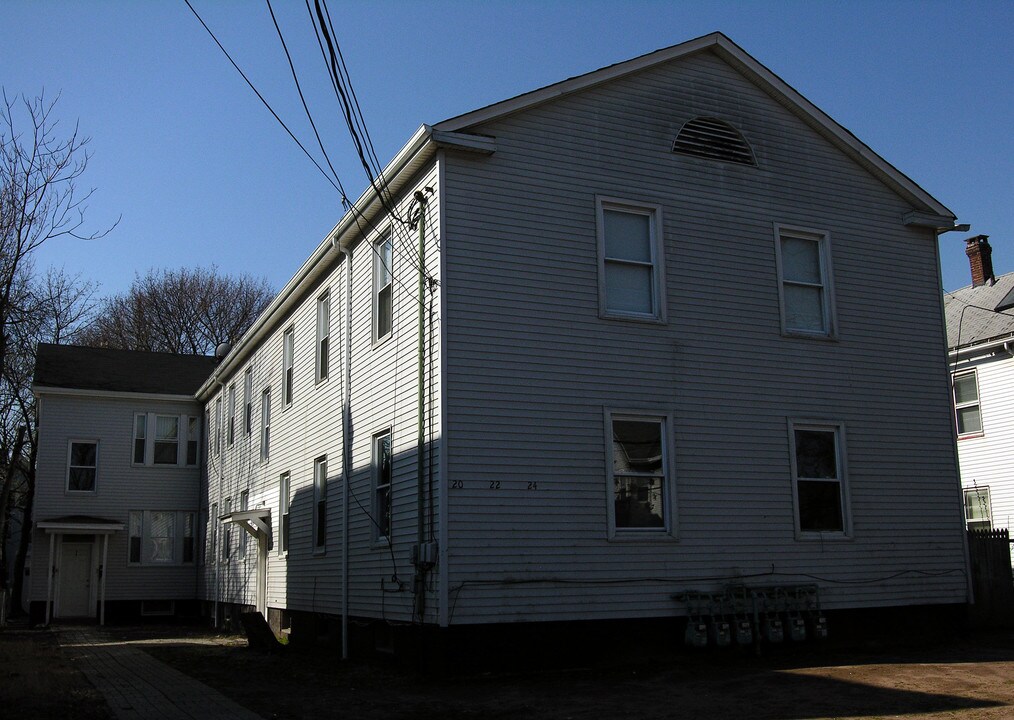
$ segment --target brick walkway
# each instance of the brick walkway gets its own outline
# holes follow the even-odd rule
[[[97,627],[76,627],[60,629],[60,643],[65,653],[103,695],[118,720],[263,720],[260,716],[241,706],[210,687],[168,666],[126,641],[117,640]]]

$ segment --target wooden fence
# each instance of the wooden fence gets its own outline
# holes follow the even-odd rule
[[[992,530],[968,530],[968,540],[970,561],[975,602],[971,609],[971,620],[976,627],[1014,627],[1014,579],[1012,575],[1009,531],[1005,529]]]

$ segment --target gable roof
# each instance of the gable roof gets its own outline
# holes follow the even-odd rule
[[[433,127],[435,131],[457,132],[520,112],[546,102],[667,62],[701,52],[712,52],[805,122],[839,149],[922,212],[938,217],[919,220],[941,223],[938,227],[948,227],[954,223],[955,214],[888,162],[722,33],[717,32],[556,83],[437,123]]]
[[[52,388],[192,396],[213,371],[218,361],[214,357],[182,355],[42,343],[38,347],[33,384],[34,389]]]
[[[999,311],[995,310],[1014,289],[1014,272],[999,276],[994,285],[986,284],[976,287],[968,286],[952,292],[945,293],[944,302],[948,348],[952,350],[993,341],[1014,337],[1014,310]]]

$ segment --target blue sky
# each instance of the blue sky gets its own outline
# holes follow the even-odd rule
[[[962,240],[972,233],[990,234],[997,273],[1014,271],[1014,2],[645,2],[446,2],[330,2],[335,27],[379,157],[386,164],[417,127],[719,29],[972,225],[970,234],[948,233],[940,239],[945,288],[969,284]],[[337,194],[266,111],[180,0],[147,2],[4,0],[0,5],[0,26],[8,28],[0,56],[0,82],[9,94],[61,93],[57,114],[66,128],[78,120],[94,154],[82,185],[96,188],[86,216],[93,230],[123,219],[105,239],[89,242],[61,240],[43,248],[37,263],[59,265],[101,284],[102,295],[126,289],[135,273],[154,268],[217,264],[222,271],[263,276],[280,289],[342,214]],[[254,1],[190,0],[254,83],[308,147],[315,146],[265,3]],[[367,183],[334,102],[302,1],[272,0],[326,146],[350,196],[357,197]]]

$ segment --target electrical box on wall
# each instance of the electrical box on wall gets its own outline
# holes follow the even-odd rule
[[[438,547],[437,543],[432,541],[419,544],[413,546],[413,563],[418,566],[424,569],[430,569],[436,566],[438,555]]]

